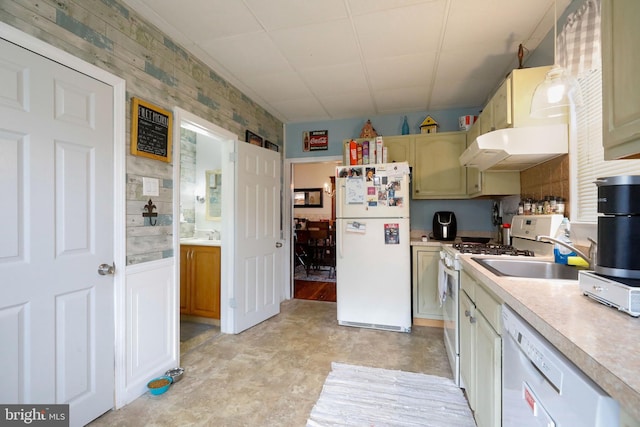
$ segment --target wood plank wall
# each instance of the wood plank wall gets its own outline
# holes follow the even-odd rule
[[[129,155],[131,97],[137,97],[169,110],[177,106],[235,133],[243,141],[247,128],[278,145],[283,146],[283,123],[261,107],[172,40],[159,29],[144,20],[120,0],[0,0],[0,20],[29,34],[126,80],[127,100],[127,163],[126,167],[127,265],[172,257],[176,248],[172,247],[173,221],[173,164]],[[153,227],[144,223],[141,213],[147,198],[142,196],[142,176],[158,178],[160,182],[160,197],[153,199],[159,214],[157,226]]]

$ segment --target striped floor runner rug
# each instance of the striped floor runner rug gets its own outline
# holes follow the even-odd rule
[[[352,426],[398,427],[402,426],[421,427],[472,427],[476,425],[466,400],[461,391],[450,379],[429,375],[392,370],[349,365],[332,362],[332,369],[326,380],[319,398],[312,410],[307,422],[307,427]]]

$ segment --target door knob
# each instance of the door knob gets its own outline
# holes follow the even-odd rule
[[[113,275],[115,272],[115,263],[111,264],[113,265],[105,264],[100,264],[98,268],[98,274],[101,275]]]
[[[281,248],[283,246],[281,242],[276,242],[276,248]]]

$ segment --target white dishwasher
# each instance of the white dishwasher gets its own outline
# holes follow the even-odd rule
[[[502,315],[503,321],[503,403],[502,407],[503,427],[517,426],[522,427],[536,426],[555,427],[609,427],[619,425],[619,407],[617,402],[608,395],[518,315],[507,306],[503,305]]]

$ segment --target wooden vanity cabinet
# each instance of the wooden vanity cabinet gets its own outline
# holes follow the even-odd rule
[[[221,275],[221,248],[217,246],[180,245],[180,314],[191,315],[216,319],[220,319],[220,297]]]

